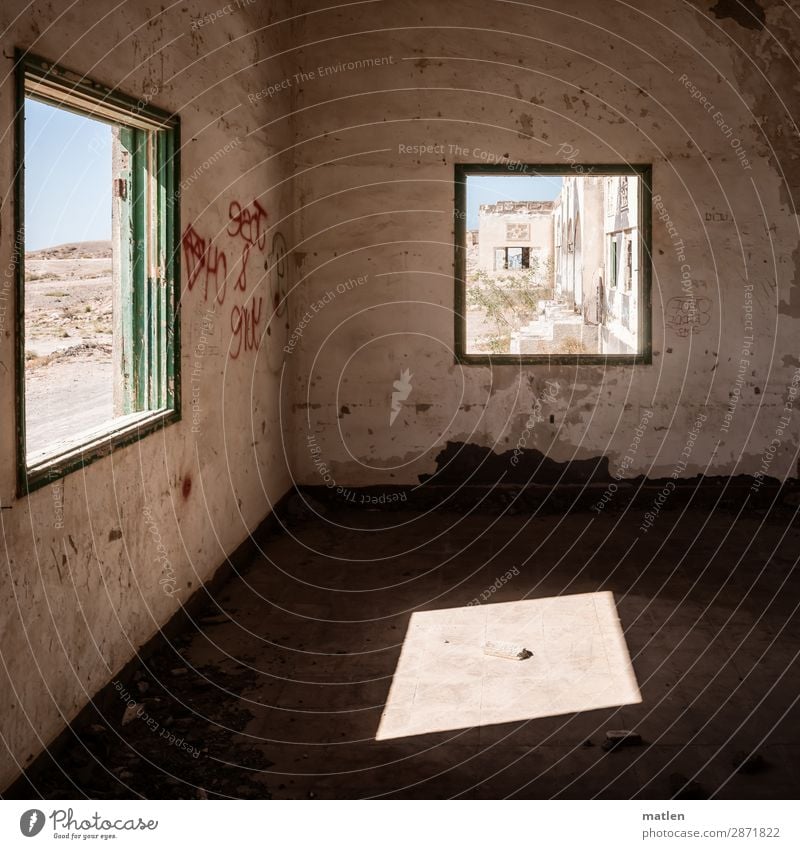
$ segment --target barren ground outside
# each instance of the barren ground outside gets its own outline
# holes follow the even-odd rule
[[[112,306],[111,243],[100,241],[69,244],[25,253],[25,371],[26,449],[29,455],[47,447],[54,442],[73,438],[83,431],[99,426],[113,418]]]

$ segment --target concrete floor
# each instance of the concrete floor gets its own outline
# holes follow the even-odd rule
[[[191,797],[208,795],[287,798],[432,797],[687,798],[796,798],[800,795],[799,672],[800,532],[789,519],[695,509],[663,513],[646,536],[637,535],[641,513],[531,517],[350,510],[294,524],[291,535],[272,536],[254,562],[225,586],[196,628],[138,672],[139,699],[159,728],[136,719],[123,726],[109,715],[62,753],[40,788],[45,795]],[[534,654],[526,662],[487,658],[481,650],[486,638],[523,642]],[[635,729],[645,745],[606,752],[600,746],[608,729]],[[163,741],[161,726],[180,735],[181,744]],[[739,770],[737,763],[754,752],[758,757]],[[187,745],[203,750],[196,758],[185,753]]]

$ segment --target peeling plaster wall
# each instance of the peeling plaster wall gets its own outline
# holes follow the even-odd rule
[[[551,459],[606,458],[612,474],[689,477],[698,474],[795,476],[800,410],[789,409],[786,427],[780,424],[800,359],[796,351],[800,317],[796,283],[798,259],[798,132],[791,113],[798,94],[796,12],[781,2],[737,3],[695,2],[594,3],[582,0],[533,7],[507,2],[412,2],[359,4],[324,12],[322,2],[294,28],[295,81],[285,96],[297,110],[295,126],[296,199],[301,267],[291,315],[303,341],[290,353],[292,385],[283,402],[294,439],[296,476],[302,483],[338,486],[409,484],[434,471],[445,442],[472,443],[503,454],[517,446],[538,450]],[[568,163],[650,162],[661,207],[653,212],[653,364],[639,367],[456,366],[453,357],[453,165],[502,158],[517,162]],[[412,388],[392,426],[388,415],[401,369],[410,369]],[[680,319],[686,292],[696,296],[698,318],[691,334]],[[367,283],[331,298],[340,282],[366,275]],[[375,63],[320,73],[318,68],[372,59]],[[643,436],[631,452],[636,428],[644,421]]]
[[[298,482],[341,486],[408,484],[434,472],[447,442],[448,481],[462,478],[485,448],[508,457],[514,448],[537,450],[553,461],[588,460],[620,477],[752,473],[795,476],[798,412],[784,410],[800,361],[796,348],[800,307],[796,273],[800,251],[795,203],[800,176],[791,104],[797,97],[798,24],[792,10],[779,2],[728,2],[601,4],[580,0],[533,8],[498,0],[366,2],[328,8],[325,3],[242,3],[209,22],[210,6],[190,0],[153,17],[140,3],[3,3],[0,126],[9,129],[13,116],[12,49],[19,45],[180,114],[182,125],[182,226],[192,228],[182,274],[183,421],[65,478],[63,528],[56,527],[53,491],[47,487],[17,501],[14,496],[13,324],[5,323],[0,338],[0,497],[5,569],[0,577],[0,734],[10,753],[0,756],[0,787],[34,757],[258,524],[290,484],[287,459]],[[453,359],[453,164],[503,158],[523,162],[651,162],[660,208],[654,210],[653,365],[636,367],[457,367]],[[250,300],[232,290],[243,259],[242,231],[264,225],[248,258],[247,295],[264,296],[256,352],[231,330]],[[219,278],[205,266],[189,284],[193,238],[212,240],[234,271],[224,300],[204,326]],[[0,269],[11,269],[14,207],[6,188],[0,214]],[[679,319],[688,284],[700,317],[689,335]],[[162,591],[159,539],[177,579],[174,596]],[[1,185],[12,185],[13,162],[8,134],[0,152]],[[289,259],[280,283],[273,276],[284,241]],[[737,154],[720,123],[730,126],[748,162]],[[204,352],[193,397],[193,371],[200,346]],[[288,314],[282,312],[280,294],[291,287]],[[473,445],[459,468],[459,444]]]
[[[59,527],[53,487],[45,487],[24,498],[15,499],[15,441],[13,305],[9,306],[0,344],[0,419],[0,497],[4,553],[0,584],[0,771],[2,789],[178,609],[265,517],[290,485],[277,416],[278,381],[282,358],[280,338],[264,334],[260,348],[231,355],[238,343],[231,324],[234,305],[245,306],[251,296],[265,298],[259,338],[269,322],[275,280],[263,269],[278,229],[290,246],[295,237],[284,219],[291,206],[286,182],[288,120],[270,98],[248,98],[262,89],[267,70],[279,67],[276,45],[282,38],[281,4],[245,4],[202,26],[191,25],[217,8],[192,0],[162,12],[133,2],[121,6],[103,1],[79,4],[3,2],[1,18],[0,123],[4,132],[0,161],[4,191],[0,221],[0,264],[6,280],[12,281],[13,198],[7,191],[13,179],[13,48],[21,47],[179,115],[182,126],[181,221],[225,251],[234,276],[241,268],[242,238],[231,236],[230,203],[250,208],[256,200],[264,210],[265,247],[255,246],[248,260],[247,293],[234,291],[232,275],[225,298],[203,325],[211,303],[203,301],[202,277],[188,290],[186,255],[182,256],[182,420],[63,479],[63,527]]]

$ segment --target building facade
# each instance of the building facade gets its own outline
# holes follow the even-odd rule
[[[478,247],[478,268],[490,273],[503,272],[512,269],[544,268],[552,258],[553,242],[553,203],[549,201],[502,201],[492,204],[481,205],[479,209]]]
[[[564,176],[560,194],[553,204],[555,298],[581,315],[585,327],[598,327],[596,347],[597,353],[620,354],[635,353],[637,349],[638,307],[640,270],[640,241],[637,176]]]
[[[604,177],[605,184],[604,227],[605,257],[604,304],[601,337],[602,353],[616,354],[633,353],[637,350],[638,340],[641,256],[641,245],[639,221],[639,194],[637,190],[637,177],[630,176]]]

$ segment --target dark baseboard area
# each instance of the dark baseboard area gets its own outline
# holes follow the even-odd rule
[[[705,509],[738,510],[744,505],[758,511],[796,511],[800,503],[800,481],[795,479],[782,483],[773,479],[757,480],[749,476],[725,477],[699,477],[691,479],[647,479],[592,481],[581,483],[517,484],[513,483],[442,485],[427,482],[414,486],[348,487],[303,486],[293,498],[293,504],[300,503],[302,494],[328,509],[375,509],[389,511],[418,511],[441,510],[461,512],[474,511],[510,514],[547,515],[590,510],[597,514],[637,510],[648,511],[655,504],[662,510],[684,509],[687,505]]]

